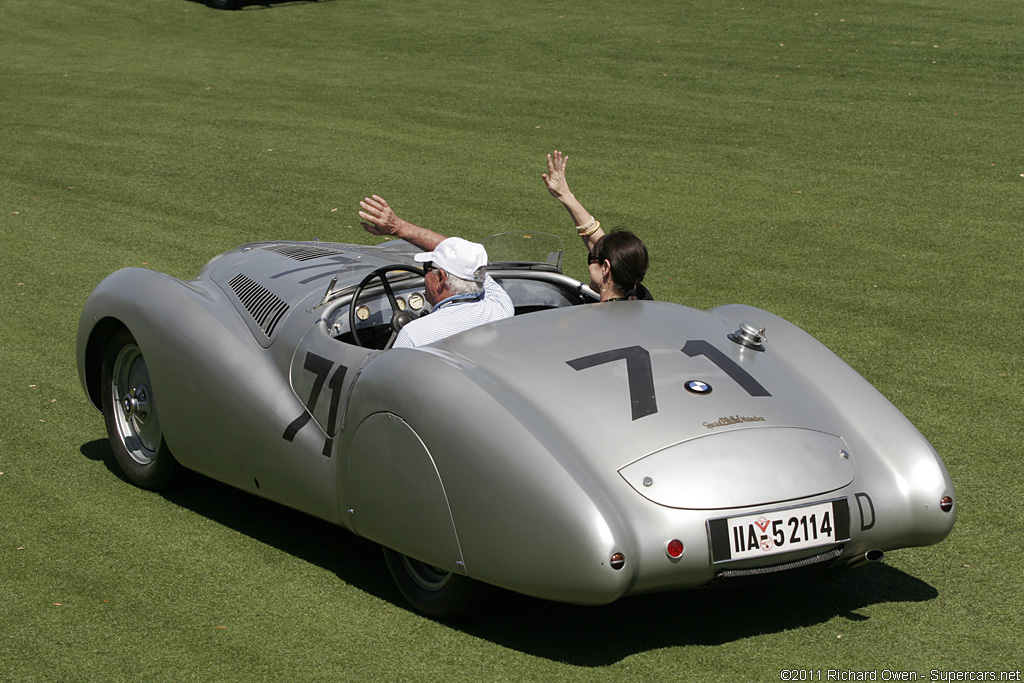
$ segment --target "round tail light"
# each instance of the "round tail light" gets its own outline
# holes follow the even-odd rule
[[[953,507],[953,499],[949,496],[944,496],[940,501],[940,509],[945,512],[951,511]]]
[[[684,549],[683,543],[677,539],[672,539],[666,545],[666,553],[670,559],[678,559],[683,555]]]
[[[610,561],[610,565],[613,569],[618,570],[622,569],[625,563],[625,557],[623,553],[616,553],[611,556]]]

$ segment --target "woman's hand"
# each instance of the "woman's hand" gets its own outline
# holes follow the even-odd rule
[[[567,183],[565,175],[565,171],[568,159],[568,155],[563,155],[559,150],[555,150],[552,154],[547,154],[548,173],[541,175],[544,181],[550,194],[556,198],[562,200],[572,196]]]
[[[570,190],[565,177],[565,171],[569,157],[556,149],[552,154],[547,154],[548,173],[541,175],[550,194],[560,201],[571,217],[575,226],[582,226],[594,219]],[[581,236],[585,245],[589,249],[592,243],[605,234],[599,227],[596,231]]]

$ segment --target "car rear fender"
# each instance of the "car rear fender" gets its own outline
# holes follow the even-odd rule
[[[437,349],[396,349],[376,357],[364,366],[350,403],[349,423],[359,425],[347,454],[341,493],[359,532],[398,551],[443,568],[464,573],[482,581],[543,598],[585,604],[604,604],[625,594],[635,580],[635,565],[617,571],[609,565],[614,552],[636,557],[636,543],[619,501],[608,486],[624,487],[614,470],[603,477],[588,467],[580,446],[565,439],[555,423],[538,408],[535,399],[489,382],[487,373]]]
[[[465,574],[465,565],[443,482],[431,454],[414,430],[401,417],[389,412],[378,412],[365,417],[357,428],[349,450],[347,478],[354,484],[349,488],[347,513],[353,530],[364,537],[427,563]]]
[[[709,311],[737,325],[746,320],[766,329],[766,353],[777,353],[795,377],[801,376],[818,387],[816,401],[827,405],[842,421],[836,430],[849,445],[859,471],[855,493],[861,493],[860,504],[869,499],[875,507],[874,513],[881,522],[875,531],[886,528],[886,546],[892,548],[937,543],[948,535],[955,521],[956,505],[948,512],[940,509],[940,501],[947,496],[955,501],[953,482],[940,456],[906,416],[868,381],[816,339],[786,320],[756,308],[734,304],[714,308]]]

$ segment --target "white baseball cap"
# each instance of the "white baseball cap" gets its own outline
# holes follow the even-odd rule
[[[479,268],[486,265],[488,260],[486,250],[481,244],[472,242],[456,237],[449,237],[438,244],[434,251],[415,254],[414,259],[418,262],[432,262],[439,268],[456,277],[465,280],[480,282],[483,278],[477,277],[476,272]]]

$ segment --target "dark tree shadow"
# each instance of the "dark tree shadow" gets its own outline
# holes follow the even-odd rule
[[[315,3],[331,2],[335,0],[230,0],[224,3],[222,8],[218,2],[207,0],[187,0],[192,3],[206,6],[212,9],[231,9],[236,10],[269,9],[280,6],[287,6],[302,5]]]
[[[473,617],[449,625],[454,629],[530,655],[587,667],[605,666],[641,652],[673,646],[722,644],[765,633],[772,633],[824,623],[838,616],[855,622],[870,619],[857,611],[886,602],[925,602],[939,595],[932,586],[882,562],[839,573],[789,582],[775,581],[737,587],[718,586],[700,590],[630,597],[602,607],[586,607],[549,602],[498,589],[488,589]],[[405,610],[411,610],[392,583],[378,546],[331,524],[191,472],[178,487],[161,494],[170,501],[257,540],[330,571],[349,584]],[[81,451],[88,459],[101,462],[127,484],[105,439],[83,444]]]

